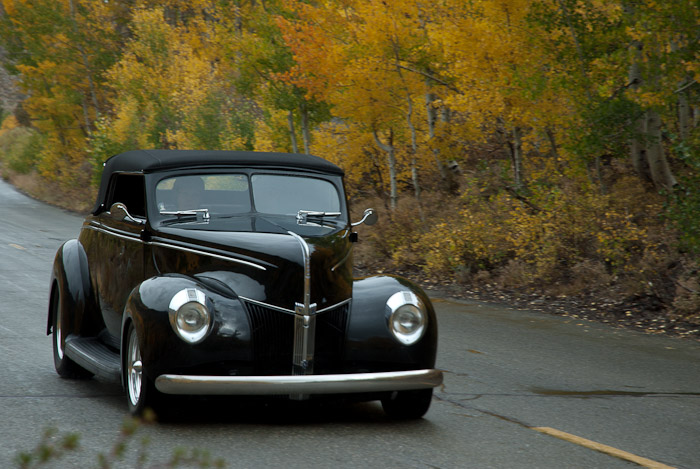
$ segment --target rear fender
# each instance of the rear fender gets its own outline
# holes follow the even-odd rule
[[[95,334],[104,327],[99,325],[101,314],[85,314],[92,312],[98,312],[96,297],[93,290],[90,279],[87,256],[83,247],[77,239],[73,239],[64,243],[58,250],[54,260],[50,283],[50,298],[47,322],[47,335],[52,334],[53,314],[51,306],[51,300],[55,294],[59,294],[62,311],[69,313],[65,316],[71,319],[72,324],[68,325],[68,330],[73,333],[90,335]]]

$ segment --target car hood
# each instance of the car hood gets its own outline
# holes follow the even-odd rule
[[[153,266],[158,274],[181,274],[194,277],[211,288],[219,286],[222,290],[249,300],[265,303],[291,311],[304,300],[305,250],[302,243],[307,244],[310,257],[310,300],[320,310],[349,299],[352,292],[352,245],[349,240],[350,229],[332,230],[301,226],[295,229],[296,236],[285,231],[284,226],[276,223],[269,223],[269,232],[225,231],[220,224],[194,229],[190,226],[178,224],[158,227],[151,239]],[[325,236],[319,236],[325,230]]]

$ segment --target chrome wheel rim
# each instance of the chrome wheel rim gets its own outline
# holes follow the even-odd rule
[[[132,332],[129,339],[127,361],[128,359],[127,370],[128,391],[130,402],[134,407],[138,404],[141,392],[142,380],[142,365],[141,356],[136,333]]]
[[[58,300],[55,299],[55,306],[54,313],[56,316],[56,323],[54,333],[54,337],[57,355],[62,360],[64,356],[63,342],[62,331],[62,318],[61,309]]]

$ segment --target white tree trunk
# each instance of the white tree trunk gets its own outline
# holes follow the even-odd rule
[[[305,103],[302,103],[300,111],[301,111],[301,115],[302,133],[303,140],[304,150],[306,154],[310,154],[310,132],[308,115],[308,111],[306,107]]]
[[[376,130],[373,130],[373,135],[378,147],[387,153],[387,159],[390,178],[390,206],[392,210],[396,210],[397,200],[397,177],[396,164],[395,149],[393,145],[393,131],[390,131],[388,142],[388,144],[382,143],[377,134]]]
[[[436,98],[436,97],[430,90],[430,79],[426,77],[426,85],[428,90],[425,95],[426,109],[429,140],[433,145],[436,134],[437,111],[433,104]],[[441,178],[444,182],[447,178],[447,174],[445,166],[440,160],[439,155],[439,151],[437,148],[433,148],[432,153]]]
[[[415,126],[412,121],[413,107],[412,99],[407,95],[407,124],[410,130],[411,136],[411,152],[412,150],[411,166],[412,182],[414,189],[415,198],[420,202],[421,189],[419,184],[417,166],[417,160],[416,156],[417,152],[417,138]]]
[[[295,129],[293,112],[290,110],[288,114],[288,124],[293,153],[298,153],[298,148]]]

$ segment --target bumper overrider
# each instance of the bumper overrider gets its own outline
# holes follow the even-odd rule
[[[165,394],[188,395],[235,395],[338,394],[385,392],[424,389],[440,386],[443,381],[443,372],[437,369],[422,369],[420,370],[343,374],[305,375],[261,376],[209,376],[165,374],[158,377],[155,382],[156,389]]]

